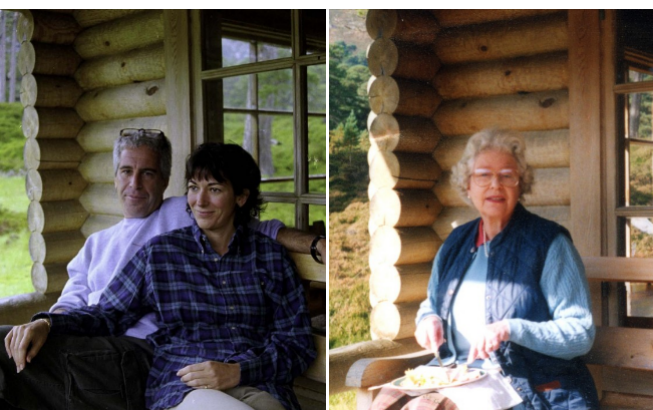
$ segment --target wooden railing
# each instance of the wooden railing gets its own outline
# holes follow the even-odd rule
[[[590,367],[601,398],[601,410],[609,410],[621,408],[638,409],[653,409],[653,329],[644,329],[598,326],[594,346],[584,359]],[[357,344],[355,350],[351,347],[336,349],[330,353],[330,395],[348,390],[357,389],[357,410],[368,409],[375,394],[367,390],[370,386],[381,384],[403,375],[406,369],[425,363],[432,359],[432,353],[420,350],[416,344],[391,342],[379,340]],[[584,257],[583,261],[589,282],[653,282],[653,260],[643,259],[616,257]]]

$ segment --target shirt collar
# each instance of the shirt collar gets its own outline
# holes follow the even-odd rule
[[[236,228],[236,230],[229,243],[228,248],[229,249],[227,253],[235,253],[239,256],[242,252],[243,248],[247,235],[245,231],[246,231],[247,227],[241,225]],[[200,247],[200,249],[212,249],[206,237],[195,220],[191,226],[192,230],[192,234],[195,240]]]

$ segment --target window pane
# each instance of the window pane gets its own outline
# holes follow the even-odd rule
[[[286,115],[259,115],[259,166],[264,177],[288,177],[292,178],[294,175],[294,155],[293,132],[293,120],[292,116]],[[293,192],[295,189],[287,189],[282,189],[287,192]]]
[[[316,65],[307,67],[308,107],[308,113],[326,113],[326,65]]]
[[[309,205],[309,226],[312,226],[316,222],[322,222],[326,226],[326,205]]]
[[[630,143],[629,168],[629,206],[653,206],[653,179],[652,175],[653,161],[653,146],[641,145],[632,142]]]
[[[209,44],[211,52],[204,55],[204,69],[213,69],[251,63],[291,57],[292,53],[291,42],[291,10],[205,10],[203,13],[205,44]],[[222,49],[221,58],[217,58],[216,50],[220,45]]]
[[[309,117],[308,121],[309,135],[308,158],[309,180],[309,192],[314,193],[326,193],[326,119],[323,117]]]
[[[245,75],[243,76],[231,77],[215,81],[223,81],[224,108],[245,109],[249,108],[253,110],[256,106],[256,79],[255,75]]]
[[[277,219],[281,221],[288,227],[295,227],[295,208],[294,204],[288,203],[283,203],[269,202],[265,205],[265,209],[261,213],[261,220]]]
[[[253,136],[252,131],[256,129],[255,119],[255,115],[246,114],[228,113],[224,113],[224,119],[223,123],[224,129],[224,142],[236,144],[244,147],[251,155],[253,151],[247,148],[247,145],[251,146],[251,143],[246,145],[245,142],[251,141]]]
[[[293,111],[293,77],[291,69],[266,72],[258,74],[258,99],[259,109],[268,110],[291,112]]]
[[[312,10],[302,10],[301,13],[302,25],[305,36],[303,36],[303,48],[306,54],[322,53],[326,51],[326,9],[314,9]]]
[[[653,73],[648,73],[637,70],[630,69],[628,72],[628,82],[635,82],[652,81],[653,79]]]
[[[630,243],[629,245],[630,257],[639,258],[653,258],[653,218],[628,218]],[[626,283],[627,303],[627,311],[629,316],[642,317],[653,317],[653,285],[649,283]]]
[[[628,128],[627,134],[628,138],[635,138],[653,141],[651,119],[653,95],[647,92],[645,93],[635,93],[627,95],[627,120],[626,124]]]

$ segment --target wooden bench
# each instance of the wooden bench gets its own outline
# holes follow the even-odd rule
[[[599,392],[602,410],[631,409],[653,409],[653,329],[645,329],[599,326],[593,346],[590,352],[583,358],[590,368]],[[390,357],[366,358],[357,361],[349,368],[344,385],[357,389],[357,410],[367,410],[378,391],[367,391],[370,386],[382,384],[404,375],[404,370],[429,362],[433,357],[432,353],[422,350],[412,353]],[[614,282],[653,282],[653,262],[649,259],[634,259],[618,257],[589,257],[583,258],[589,283]]]
[[[291,253],[300,275],[304,283],[308,298],[309,310],[312,316],[314,339],[318,354],[316,360],[303,375],[295,379],[294,389],[303,410],[323,410],[327,407],[326,400],[326,357],[327,353],[326,340],[326,265],[316,263],[309,254]]]

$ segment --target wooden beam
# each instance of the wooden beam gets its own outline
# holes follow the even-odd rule
[[[572,235],[576,247],[582,256],[601,256],[601,205],[602,146],[601,113],[601,84],[600,67],[601,49],[599,23],[599,10],[569,10],[568,17],[569,39],[569,105],[570,155],[572,159],[570,166],[571,204]]]
[[[591,364],[616,367],[630,369],[653,370],[653,350],[651,347],[653,343],[653,329],[645,329],[598,326],[596,335],[593,347],[590,353],[583,357],[584,361]]]
[[[587,277],[589,281],[608,282],[621,282],[625,281],[632,282],[653,282],[653,266],[648,259],[640,258],[612,257],[583,257]]]

